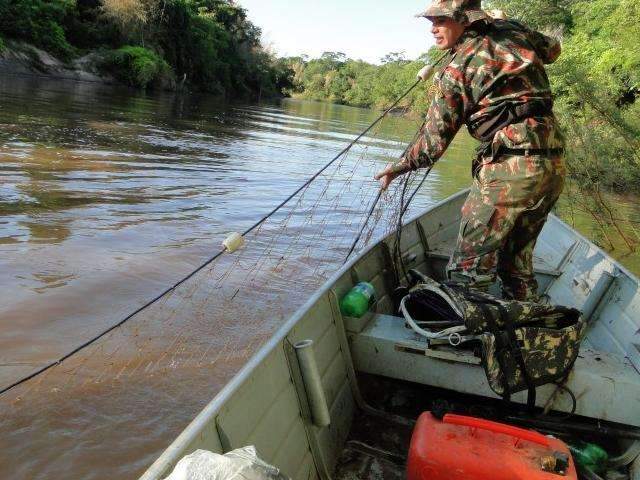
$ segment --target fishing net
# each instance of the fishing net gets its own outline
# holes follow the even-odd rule
[[[59,465],[72,472],[75,466],[93,461],[128,476],[141,472],[294,311],[302,305],[342,264],[359,233],[355,254],[380,236],[394,231],[423,175],[408,175],[405,182],[396,182],[378,198],[379,187],[372,177],[385,163],[399,157],[414,132],[406,132],[406,121],[394,127],[395,118],[387,117],[283,206],[245,236],[245,246],[238,251],[221,255],[122,324],[49,369],[4,393],[1,398],[0,429],[11,447],[3,449],[0,459],[4,465],[11,459],[32,473],[28,456],[44,450],[52,458],[39,458],[35,464]],[[108,431],[108,446],[100,443],[100,430]],[[59,451],[50,447],[52,439],[59,444]],[[28,443],[31,447],[26,451],[19,446]],[[418,209],[425,203],[415,202]]]

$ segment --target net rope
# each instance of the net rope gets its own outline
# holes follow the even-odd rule
[[[56,418],[64,418],[65,425],[73,424],[74,442],[95,438],[95,423],[105,416],[113,438],[138,438],[145,442],[155,439],[163,449],[168,439],[178,433],[292,314],[341,266],[355,238],[360,235],[354,254],[366,248],[373,239],[395,232],[403,207],[399,202],[402,192],[412,192],[420,182],[419,175],[407,175],[406,182],[395,182],[383,193],[372,176],[389,161],[399,157],[411,139],[404,123],[385,113],[384,120],[375,124],[298,189],[291,198],[245,232],[245,246],[234,253],[217,254],[191,274],[117,324],[30,377],[4,389],[0,401],[0,429],[5,432],[22,432],[25,424],[33,431],[34,448],[46,432],[56,431]],[[123,425],[120,433],[113,419],[135,415],[135,421]],[[114,415],[114,409],[122,409],[122,415]]]
[[[263,224],[275,215],[292,200],[297,198],[293,208],[289,208],[290,212],[281,223],[281,229],[285,230],[290,218],[303,203],[304,197],[311,184],[320,177],[340,159],[340,165],[336,171],[339,171],[352,148],[384,119],[421,81],[417,80],[363,131],[326,164],[310,177],[299,187],[270,211],[243,232],[241,236],[246,237],[255,231],[259,233]],[[214,262],[225,253],[224,248],[205,261],[198,267],[183,278],[138,308],[121,320],[105,329],[57,359],[39,368],[30,374],[0,389],[0,395],[40,375],[83,350],[114,330],[120,327],[133,318],[138,314],[172,292]],[[276,234],[271,236],[271,244],[265,248],[265,254],[258,263],[262,265],[272,251],[274,242],[280,237]],[[328,190],[329,184],[328,181],[314,205],[317,209],[321,200]],[[291,253],[291,248],[298,245],[293,241],[284,253],[282,259],[287,254]],[[372,204],[372,209],[367,219],[371,215],[380,195],[376,199]],[[306,212],[309,218],[313,220],[313,213]],[[344,227],[348,228],[352,225],[344,223]],[[255,269],[251,268],[247,279]],[[335,171],[331,177],[334,182]],[[364,194],[362,186],[359,193]],[[315,239],[320,237],[316,234]],[[353,250],[354,244],[349,253]],[[227,276],[223,275],[222,280]],[[326,214],[323,224],[326,220]]]

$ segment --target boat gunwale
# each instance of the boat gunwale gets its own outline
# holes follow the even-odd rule
[[[148,480],[158,478],[163,474],[167,474],[167,470],[179,460],[178,456],[200,433],[204,426],[215,420],[216,416],[224,405],[249,377],[252,372],[262,363],[275,348],[283,342],[292,329],[302,318],[314,304],[318,302],[329,291],[339,278],[352,268],[354,264],[371,251],[389,235],[379,237],[373,242],[349,260],[336,272],[281,326],[274,333],[270,338],[248,361],[215,396],[164,451],[158,459],[145,471],[139,480]],[[446,204],[462,195],[467,193],[466,189],[434,204],[420,214],[410,219],[407,224]]]
[[[275,348],[283,342],[296,324],[301,320],[311,307],[327,294],[334,284],[360,260],[386,239],[391,237],[394,233],[378,236],[375,241],[360,251],[349,260],[324,283],[284,324],[279,327],[269,339],[225,385],[142,475],[139,480],[159,479],[163,475],[167,475],[169,469],[173,467],[180,459],[188,445],[194,441],[206,425],[212,422],[225,404]],[[620,271],[625,274],[639,286],[640,280],[605,252],[590,241],[554,214],[549,214],[580,240],[597,250]],[[411,217],[403,225],[407,225],[468,193],[468,187],[430,206],[425,210]]]
[[[553,217],[556,220],[573,235],[578,239],[601,253],[605,259],[611,262],[619,271],[627,276],[638,285],[640,286],[640,277],[636,275],[614,258],[602,248],[598,246],[558,216],[553,213],[549,213],[549,217]],[[469,192],[471,188],[466,188],[427,208],[428,209],[414,215],[410,219],[403,223],[403,227],[419,219],[434,209],[451,200]],[[387,237],[380,237],[371,246],[372,248]],[[357,258],[362,256],[359,254]],[[370,250],[367,249],[364,253]]]

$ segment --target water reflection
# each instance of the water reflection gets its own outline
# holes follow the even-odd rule
[[[0,199],[2,261],[0,316],[8,321],[3,327],[2,361],[43,361],[66,351],[83,338],[78,333],[96,331],[113,322],[113,318],[190,271],[198,261],[207,256],[229,230],[241,230],[271,208],[287,192],[292,191],[375,115],[371,112],[343,107],[288,102],[281,106],[225,105],[210,97],[141,96],[125,91],[82,84],[42,83],[6,78],[0,81],[1,99],[0,120],[2,195]],[[385,125],[387,132],[365,140],[361,148],[373,155],[387,156],[399,131],[407,133],[400,120]],[[59,270],[74,272],[57,280],[47,281]],[[47,328],[39,328],[38,320],[47,309]],[[0,378],[5,384],[16,376],[3,370]],[[354,173],[339,174],[344,182]]]
[[[53,244],[58,244],[70,237],[71,231],[68,227],[60,223],[52,224],[44,222],[39,222],[21,221],[19,225],[28,229],[29,235],[27,241],[32,243]],[[66,223],[70,223],[69,219]]]

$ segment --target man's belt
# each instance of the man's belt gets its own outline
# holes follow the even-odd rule
[[[540,148],[518,149],[508,148],[500,145],[497,151],[494,155],[495,159],[503,155],[513,155],[520,156],[533,155],[556,156],[562,155],[564,152],[564,148]],[[481,144],[476,150],[476,156],[473,158],[471,171],[472,177],[476,178],[482,166],[482,158],[486,155],[488,155],[491,149],[491,143],[486,142]]]
[[[564,152],[564,148],[540,148],[518,149],[514,149],[500,146],[496,154],[496,157],[502,155],[518,155],[522,156],[527,155],[540,155],[553,156],[562,155]]]

